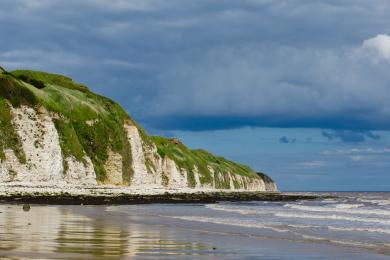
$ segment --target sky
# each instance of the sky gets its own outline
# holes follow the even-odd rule
[[[255,170],[265,172],[275,179],[281,190],[390,190],[390,2],[386,0],[194,0],[66,0],[0,0],[0,65],[9,70],[18,69],[43,70],[66,75],[89,86],[92,90],[119,102],[149,133],[181,138],[190,148],[205,148],[229,159],[248,164]]]

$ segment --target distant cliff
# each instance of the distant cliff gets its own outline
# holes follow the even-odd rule
[[[39,185],[109,185],[166,188],[223,189],[269,191],[277,190],[274,182],[265,174],[258,174],[248,167],[213,155],[203,150],[190,150],[177,139],[148,136],[142,128],[134,122],[118,104],[106,98],[93,93],[85,86],[65,76],[33,71],[19,71],[7,72],[0,67],[0,183]]]

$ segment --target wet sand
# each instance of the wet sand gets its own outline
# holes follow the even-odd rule
[[[213,230],[202,224],[196,225],[179,224],[174,221],[160,221],[158,216],[151,216],[139,210],[150,205],[130,206],[128,213],[123,213],[110,210],[105,206],[58,206],[32,205],[29,211],[23,211],[21,204],[0,204],[0,259],[181,259],[185,258],[192,259],[303,259],[311,258],[320,259],[385,259],[385,256],[366,251],[340,247],[318,243],[307,243],[247,236],[222,228]],[[192,208],[196,205],[187,205]]]

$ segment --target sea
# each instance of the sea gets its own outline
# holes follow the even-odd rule
[[[56,206],[32,205],[30,211],[24,211],[19,204],[0,204],[0,259],[390,259],[390,192],[338,192],[321,194],[335,197],[312,200],[304,200],[292,202],[269,202],[263,201],[241,202],[224,202],[213,204],[160,204],[138,205],[87,206]]]

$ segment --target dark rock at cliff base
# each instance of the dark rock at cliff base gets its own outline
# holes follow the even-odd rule
[[[24,204],[22,208],[23,210],[23,211],[27,212],[30,211],[31,207],[29,204]]]

